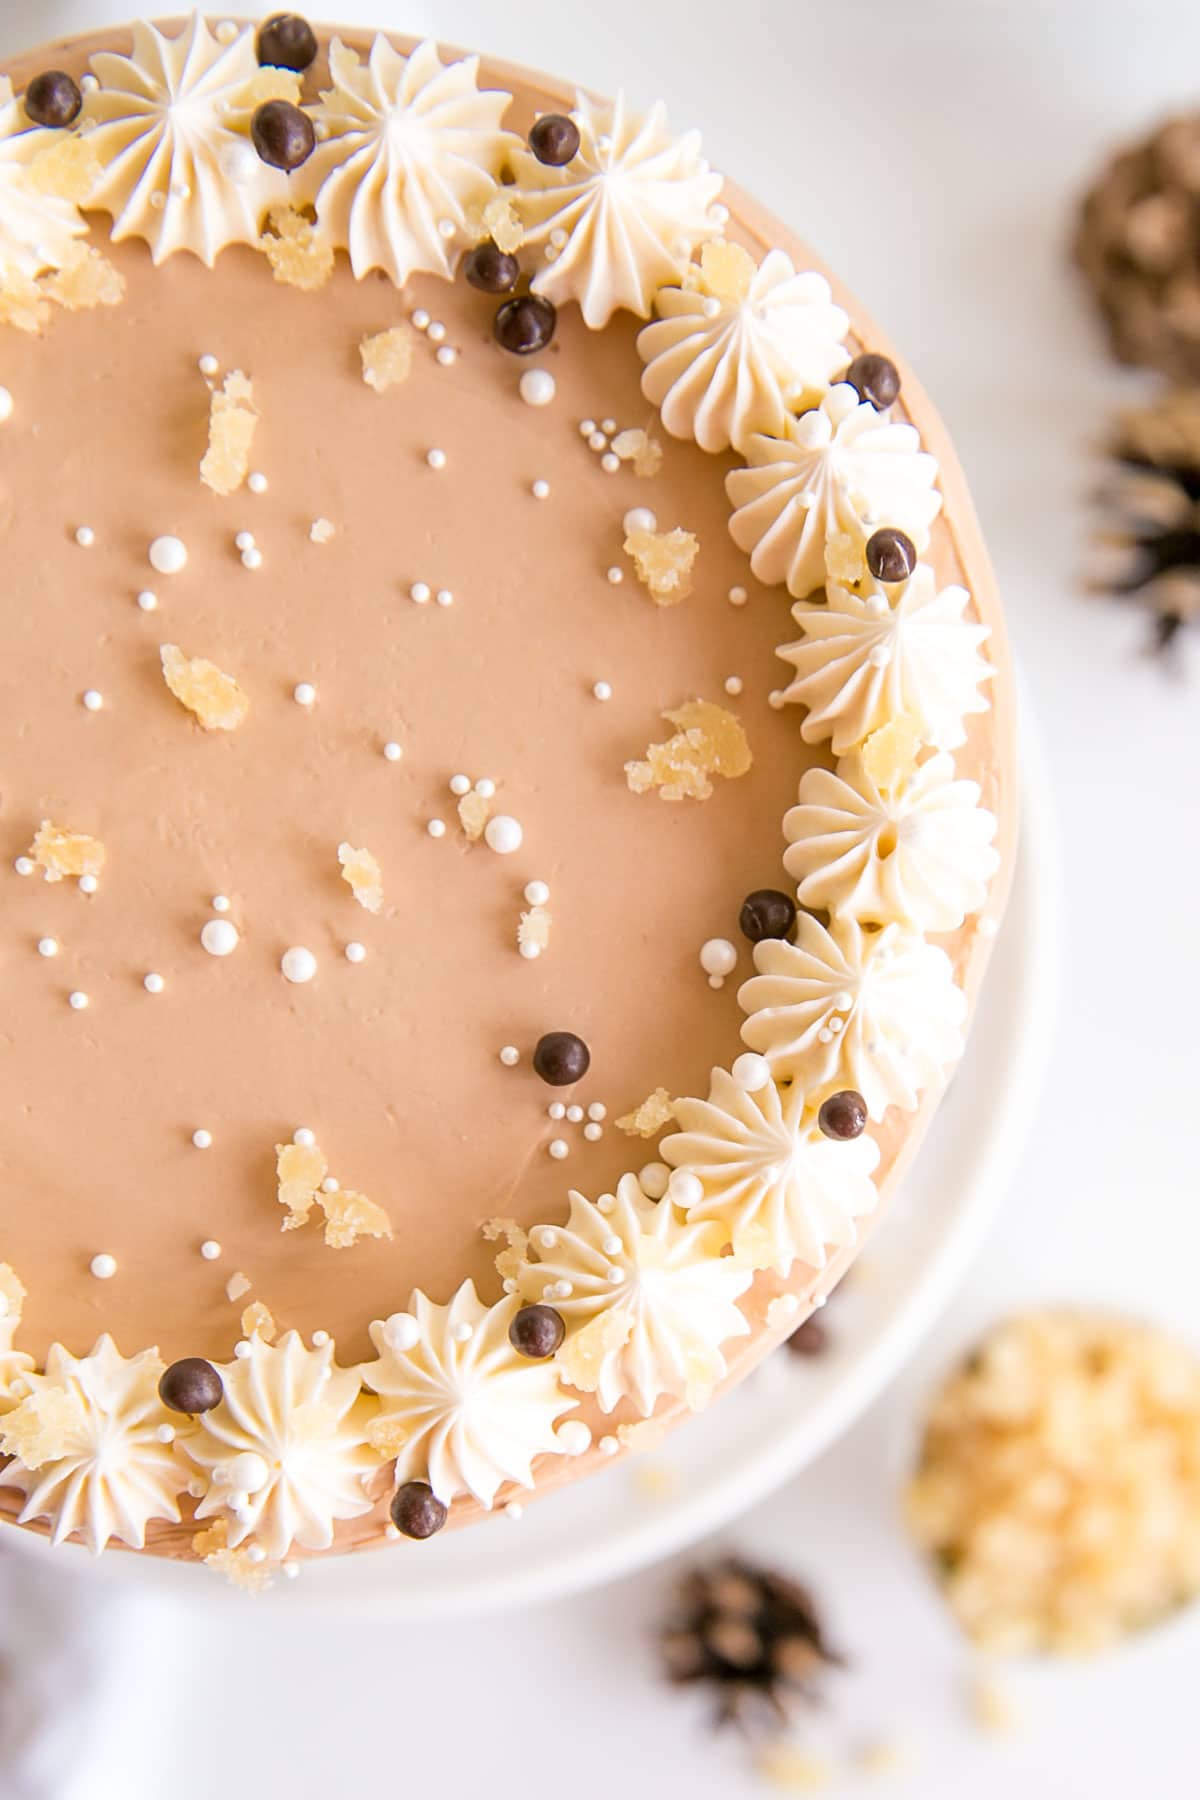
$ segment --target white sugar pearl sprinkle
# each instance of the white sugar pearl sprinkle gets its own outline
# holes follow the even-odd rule
[[[588,446],[595,452],[605,451],[607,446],[607,438],[601,430],[594,430],[588,440]]]
[[[147,612],[156,611],[158,604],[157,596],[150,590],[142,590],[137,596],[136,602],[140,610]]]
[[[558,1101],[553,1101],[548,1104],[546,1109],[547,1115],[550,1119],[555,1121],[562,1120],[566,1115],[566,1108],[565,1103]]]
[[[326,1347],[331,1341],[329,1332],[324,1330],[318,1329],[312,1333],[311,1341],[314,1348],[319,1349]]]
[[[583,1135],[588,1142],[598,1142],[604,1135],[604,1126],[597,1122],[589,1122],[584,1126]]]
[[[732,696],[740,695],[743,691],[744,684],[742,678],[735,676],[730,676],[725,679],[724,684],[724,689],[726,693]]]
[[[445,468],[447,464],[447,457],[445,451],[434,446],[426,454],[426,462],[431,470],[439,471]]]
[[[512,1045],[504,1045],[498,1053],[500,1063],[506,1067],[514,1067],[519,1063],[520,1057],[519,1049]]]
[[[600,430],[611,436],[617,430],[617,421],[611,417],[605,417],[600,422]]]
[[[766,1087],[771,1078],[770,1066],[765,1057],[753,1052],[746,1052],[739,1055],[732,1064],[731,1072],[733,1080],[747,1092],[757,1092]]]
[[[524,886],[523,894],[526,901],[532,906],[543,906],[550,900],[550,887],[542,880],[532,880]]]
[[[435,359],[438,365],[444,367],[452,366],[457,360],[457,351],[452,345],[441,344],[435,354]],[[432,329],[429,335],[432,336]]]
[[[103,709],[104,703],[103,694],[98,690],[91,689],[84,691],[81,697],[82,703],[85,709],[91,712],[97,712]]]
[[[410,597],[415,604],[424,605],[430,600],[432,591],[428,584],[422,581],[412,583],[409,590]]]
[[[509,815],[499,814],[490,819],[485,828],[485,842],[493,852],[503,855],[511,854],[519,849],[523,841],[523,830],[519,822]]]
[[[592,692],[595,699],[602,702],[611,699],[613,691],[611,684],[603,679],[593,683]]]
[[[592,1436],[590,1428],[581,1420],[568,1420],[558,1427],[555,1435],[558,1445],[567,1455],[574,1456],[582,1455],[591,1446]]]
[[[569,1155],[569,1146],[563,1138],[555,1138],[550,1141],[547,1147],[550,1157],[555,1160],[563,1160]]]
[[[443,819],[435,817],[427,821],[426,830],[430,838],[439,839],[445,836],[447,827]]]
[[[625,514],[622,521],[624,533],[628,536],[637,531],[655,532],[657,528],[657,517],[651,509],[641,506],[629,509]]]
[[[353,965],[358,965],[365,961],[367,953],[364,945],[357,941],[351,941],[344,946],[344,958]]]
[[[595,1122],[599,1122],[607,1119],[607,1108],[603,1103],[593,1102],[587,1106],[587,1114],[589,1119]]]
[[[461,1344],[469,1342],[474,1334],[474,1327],[468,1321],[459,1321],[452,1326],[450,1335],[455,1342]]]
[[[737,963],[737,951],[735,946],[725,938],[716,937],[708,940],[700,947],[699,958],[701,967],[708,975],[724,977],[732,973]]]
[[[606,578],[611,585],[618,585],[623,581],[624,577],[623,571],[620,567],[613,565],[608,568],[606,572]]]
[[[37,948],[39,955],[45,958],[51,958],[57,955],[59,947],[57,940],[52,937],[43,937],[38,941]]]
[[[293,691],[293,697],[297,704],[308,709],[314,704],[316,697],[316,690],[313,684],[306,682],[301,682],[296,685]]]
[[[475,790],[482,798],[489,799],[495,796],[496,789],[495,781],[487,777],[481,777],[475,783]]]
[[[326,1176],[321,1183],[322,1192],[333,1193],[340,1191],[340,1183],[337,1178],[330,1176]]]
[[[78,886],[81,892],[88,895],[94,894],[98,888],[98,878],[94,875],[86,874],[79,877]]]
[[[211,1132],[204,1128],[198,1128],[192,1132],[191,1139],[193,1146],[201,1151],[211,1147],[213,1140]]]
[[[247,487],[252,494],[260,495],[267,491],[269,484],[267,476],[259,471],[253,471],[247,478]]]
[[[208,920],[202,929],[200,939],[202,946],[211,956],[222,957],[231,954],[237,947],[240,940],[237,928],[231,921],[221,918]]]
[[[572,1123],[581,1123],[584,1117],[583,1108],[577,1104],[571,1104],[566,1109],[566,1117]]]
[[[143,986],[146,992],[153,995],[161,994],[164,990],[165,984],[163,976],[156,972],[148,972],[143,978]]]
[[[91,1260],[89,1266],[91,1274],[98,1280],[109,1280],[116,1274],[118,1265],[115,1257],[107,1253],[97,1253]]]
[[[531,492],[534,498],[541,500],[549,497],[550,491],[550,485],[545,479],[536,479],[531,486]]]
[[[700,1179],[695,1173],[685,1170],[676,1170],[669,1179],[667,1193],[671,1201],[685,1211],[698,1204],[703,1198],[703,1185]]]
[[[68,996],[68,1004],[74,1010],[79,1011],[86,1010],[89,1004],[89,998],[87,994],[81,991],[73,991]]]
[[[438,590],[435,596],[435,600],[437,605],[444,608],[452,605],[454,597],[452,591],[447,588],[443,588]]]
[[[671,1172],[667,1165],[656,1161],[647,1164],[638,1172],[638,1181],[646,1195],[653,1200],[661,1199],[666,1192]]]
[[[520,396],[525,403],[533,407],[541,407],[547,405],[555,398],[556,384],[553,374],[548,370],[541,368],[534,368],[525,371],[520,377],[519,386]]]
[[[35,865],[32,859],[26,856],[19,856],[15,859],[14,866],[15,872],[22,876],[30,876],[34,871]]]
[[[237,533],[235,537],[235,546],[241,553],[255,546],[255,535],[246,529]]]
[[[420,308],[414,311],[412,315],[412,324],[419,331],[427,331],[431,321],[431,316],[427,310]]]
[[[782,710],[787,702],[787,697],[784,691],[776,689],[771,691],[768,695],[768,704],[772,710]]]
[[[456,774],[450,778],[448,785],[451,793],[458,797],[466,795],[471,789],[471,783],[470,778],[462,774]]]
[[[220,366],[217,356],[206,352],[199,357],[197,366],[201,374],[210,378],[217,374]]]
[[[78,546],[84,548],[91,548],[95,542],[95,532],[90,526],[82,525],[75,530],[75,540]]]
[[[300,1147],[309,1148],[313,1147],[316,1141],[314,1132],[310,1128],[302,1127],[296,1129],[293,1134],[293,1143]]]
[[[202,1242],[199,1248],[199,1254],[205,1261],[214,1261],[219,1259],[222,1253],[222,1247],[217,1240],[209,1239]]]
[[[402,760],[403,753],[402,746],[397,742],[389,740],[383,744],[382,754],[387,761],[395,763]]]
[[[443,342],[446,336],[446,326],[441,320],[431,320],[427,327],[427,334],[431,342],[439,343]]]
[[[304,946],[293,946],[283,953],[280,964],[281,971],[287,980],[294,984],[305,984],[312,980],[317,971],[317,960],[313,953]]]
[[[260,549],[253,545],[241,552],[241,562],[245,568],[252,571],[259,569],[263,563],[263,555]]]
[[[218,894],[212,897],[211,904],[213,911],[220,914],[224,914],[230,911],[231,903],[228,897],[223,894]]]
[[[153,540],[149,546],[148,559],[152,567],[161,574],[172,575],[181,572],[188,560],[187,547],[179,537],[171,535],[164,535]]]
[[[586,439],[590,439],[597,429],[596,421],[590,418],[585,418],[579,422],[578,428],[581,436]]]
[[[746,604],[748,597],[747,589],[740,585],[734,585],[729,589],[728,596],[731,605],[740,606]]]
[[[618,1454],[620,1447],[619,1439],[610,1434],[606,1434],[598,1440],[597,1447],[603,1456],[610,1458]]]
[[[601,469],[606,473],[612,474],[618,472],[621,466],[620,458],[614,453],[610,451],[605,453],[600,460]]]

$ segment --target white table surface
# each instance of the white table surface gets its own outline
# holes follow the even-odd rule
[[[810,237],[909,353],[955,434],[994,553],[1016,643],[1049,750],[1067,879],[1059,1052],[1008,1207],[922,1368],[926,1377],[977,1322],[1032,1297],[1102,1294],[1189,1323],[1200,1230],[1194,1153],[1200,960],[1195,953],[1200,757],[1200,648],[1191,645],[1189,685],[1140,658],[1141,616],[1084,599],[1080,583],[1091,452],[1111,409],[1138,384],[1108,366],[1064,258],[1073,199],[1107,145],[1198,94],[1200,11],[1181,0],[747,0],[728,8],[703,0],[528,0],[502,9],[484,0],[324,0],[323,15],[424,30],[647,99],[663,94],[677,123],[701,123],[710,156]],[[155,1600],[94,1593],[69,1579],[11,1572],[0,1637],[22,1634],[27,1613],[80,1619],[74,1654],[97,1667],[86,1754],[67,1746],[61,1770],[25,1787],[0,1772],[0,1795],[48,1794],[55,1800],[188,1800],[285,1792],[294,1800],[397,1788],[453,1800],[550,1790],[580,1800],[659,1793],[711,1800],[760,1792],[737,1740],[712,1740],[693,1701],[658,1689],[649,1635],[669,1572],[657,1570],[572,1602],[480,1623],[402,1628],[274,1620],[260,1608],[190,1620]],[[918,1372],[810,1472],[729,1530],[727,1540],[810,1577],[854,1666],[810,1736],[839,1760],[876,1732],[912,1745],[911,1773],[884,1782],[846,1774],[837,1794],[994,1800],[1019,1786],[1035,1800],[1122,1800],[1133,1786],[1162,1800],[1194,1796],[1200,1784],[1192,1711],[1200,1628],[1190,1620],[1090,1667],[1013,1674],[1022,1727],[1003,1741],[981,1737],[963,1704],[972,1666],[904,1546],[894,1515],[903,1430]],[[121,13],[119,0],[1,0],[0,53]]]

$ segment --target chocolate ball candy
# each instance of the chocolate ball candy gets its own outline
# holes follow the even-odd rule
[[[51,69],[39,74],[30,81],[24,97],[25,112],[33,124],[52,129],[63,129],[74,123],[82,108],[82,93],[73,78],[65,72]]]
[[[506,300],[498,309],[494,323],[494,337],[503,349],[518,355],[534,354],[547,346],[553,337],[556,324],[556,310],[551,302],[533,293]]]
[[[917,555],[915,545],[909,536],[901,530],[885,527],[875,531],[867,541],[865,551],[867,566],[873,578],[885,583],[897,583],[908,579],[916,565]]]
[[[785,1348],[795,1357],[816,1357],[821,1355],[829,1346],[829,1334],[818,1313],[814,1312],[785,1340]]]
[[[530,149],[539,162],[547,166],[560,167],[570,162],[578,152],[580,144],[580,132],[574,121],[568,115],[549,113],[539,118],[530,131],[528,140]]]
[[[315,33],[306,19],[295,13],[282,13],[270,16],[260,27],[256,41],[256,54],[260,66],[279,67],[303,74],[312,64],[318,55],[318,45]]]
[[[826,1136],[836,1140],[846,1141],[854,1139],[861,1135],[867,1123],[867,1109],[863,1096],[854,1090],[842,1090],[828,1097],[822,1104],[818,1113],[818,1126]]]
[[[394,1494],[390,1507],[391,1520],[405,1537],[416,1540],[425,1540],[435,1535],[444,1527],[449,1510],[434,1494],[428,1483],[420,1481],[410,1481],[400,1486]]]
[[[901,383],[898,370],[890,359],[878,353],[865,352],[854,358],[841,379],[855,388],[863,400],[868,402],[878,411],[885,411],[899,395]]]
[[[535,1047],[532,1060],[534,1071],[550,1086],[567,1086],[579,1081],[587,1072],[591,1061],[589,1047],[579,1036],[568,1031],[553,1031],[542,1035]]]
[[[561,1315],[552,1307],[542,1304],[533,1304],[522,1307],[514,1316],[509,1329],[510,1342],[520,1355],[533,1359],[544,1359],[553,1355],[562,1344],[565,1334],[565,1325]]]
[[[520,266],[515,255],[501,251],[492,240],[486,239],[475,246],[466,256],[463,266],[465,277],[468,283],[481,291],[493,293],[509,292],[515,285],[520,275]]]
[[[192,1415],[208,1412],[217,1406],[223,1397],[223,1382],[217,1370],[204,1358],[190,1357],[175,1362],[164,1371],[159,1383],[159,1396],[164,1406],[173,1411]]]
[[[303,164],[315,148],[315,134],[312,122],[300,108],[285,100],[271,100],[258,107],[252,117],[251,134],[255,149],[263,163],[290,173]]]
[[[795,923],[797,911],[796,903],[784,892],[767,888],[755,890],[748,894],[743,902],[739,917],[739,925],[744,936],[753,943],[769,939],[780,939],[788,937]]]

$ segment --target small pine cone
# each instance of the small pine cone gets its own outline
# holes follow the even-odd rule
[[[1143,142],[1116,155],[1083,202],[1075,244],[1077,260],[1094,289],[1116,355],[1121,361],[1154,367],[1180,381],[1200,379],[1200,114],[1169,121]]]
[[[745,1723],[753,1706],[779,1720],[787,1718],[791,1699],[816,1700],[823,1670],[842,1661],[826,1644],[819,1617],[808,1591],[786,1577],[733,1558],[691,1571],[680,1584],[675,1605],[659,1639],[666,1673],[675,1683],[700,1683],[712,1688],[717,1699],[717,1722],[736,1719]]]
[[[1119,418],[1110,446],[1112,466],[1099,494],[1103,523],[1098,539],[1099,559],[1094,570],[1094,585],[1135,601],[1152,615],[1156,647],[1167,648],[1186,624],[1200,621],[1200,388],[1170,389],[1153,403],[1127,412]]]

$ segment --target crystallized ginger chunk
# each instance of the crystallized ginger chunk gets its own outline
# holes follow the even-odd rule
[[[382,907],[384,896],[382,873],[377,859],[366,849],[356,849],[347,842],[341,842],[337,852],[343,879],[348,885],[359,904],[370,913],[378,914]]]
[[[533,906],[530,910],[521,913],[517,935],[518,947],[522,954],[531,959],[538,957],[549,945],[552,919],[549,912],[544,906]]]
[[[402,324],[388,330],[363,338],[359,347],[362,361],[364,382],[379,393],[406,381],[411,371],[413,357],[414,333],[407,325]]]
[[[107,855],[103,844],[93,837],[68,831],[47,820],[43,819],[28,852],[29,857],[43,870],[45,881],[55,883],[66,877],[100,877]]]
[[[274,100],[284,100],[297,105],[301,99],[302,77],[297,73],[277,66],[264,66],[234,95],[232,104],[239,111],[253,112],[260,106]]]
[[[225,1289],[227,1299],[231,1304],[236,1302],[252,1290],[253,1284],[243,1271],[234,1272],[227,1281]]]
[[[277,281],[306,291],[322,288],[332,276],[335,264],[335,253],[327,238],[320,233],[316,223],[291,206],[275,205],[268,212],[266,227],[259,240],[259,247],[266,256]]]
[[[88,201],[103,172],[101,160],[89,138],[63,132],[34,156],[23,174],[23,185],[33,192],[81,205]]]
[[[624,540],[624,550],[633,560],[638,577],[658,606],[674,606],[692,592],[692,572],[699,550],[699,542],[694,534],[677,527],[670,531],[663,532],[641,529],[629,533]]]
[[[234,678],[224,673],[211,662],[201,658],[188,658],[176,645],[164,644],[160,651],[164,680],[169,690],[195,717],[205,730],[234,730],[244,722],[249,710],[249,700]]]
[[[389,1461],[396,1458],[409,1440],[410,1433],[399,1414],[382,1414],[371,1420],[366,1429],[367,1441],[381,1458]]]
[[[69,311],[89,310],[99,306],[116,306],[124,298],[125,279],[110,261],[93,247],[81,243],[73,246],[71,254],[60,269],[42,279],[42,290],[51,301]]]
[[[201,481],[219,496],[228,496],[241,487],[249,471],[252,446],[259,415],[254,402],[252,382],[241,370],[234,370],[228,374],[221,388],[214,391],[211,395],[208,448],[200,466]]]
[[[667,1090],[660,1086],[630,1113],[616,1120],[616,1127],[628,1135],[649,1139],[656,1136],[674,1117],[673,1102]]]
[[[241,1316],[241,1329],[244,1337],[249,1338],[256,1334],[266,1342],[271,1343],[277,1334],[277,1326],[272,1314],[262,1301],[254,1301],[245,1308]]]
[[[471,843],[477,841],[482,837],[491,813],[491,800],[473,790],[459,798],[457,809],[459,820],[465,835]]]
[[[609,1355],[621,1349],[627,1342],[633,1330],[634,1316],[628,1309],[620,1308],[600,1312],[569,1337],[558,1352],[556,1360],[561,1379],[581,1392],[595,1392],[599,1385],[601,1368]]]
[[[496,1270],[502,1281],[506,1279],[517,1279],[525,1260],[528,1244],[528,1233],[513,1219],[506,1217],[496,1217],[484,1221],[480,1227],[483,1238],[488,1242],[496,1242],[503,1238],[507,1248],[497,1253],[495,1260]]]
[[[875,731],[864,742],[861,755],[865,773],[880,791],[886,793],[903,783],[913,772],[921,742],[920,730],[909,717],[901,715]]]
[[[391,1239],[393,1234],[389,1217],[383,1209],[363,1195],[352,1190],[340,1188],[330,1193],[323,1192],[317,1196],[326,1216],[325,1244],[335,1250],[349,1247],[364,1237]]]
[[[743,247],[730,241],[714,239],[705,244],[700,251],[699,269],[695,284],[701,292],[734,306],[742,304],[748,294],[756,272],[754,260]]]
[[[661,443],[639,428],[628,428],[617,433],[611,441],[611,448],[620,460],[630,462],[636,475],[640,477],[650,477],[657,473],[663,459],[663,451]]]
[[[277,1172],[277,1199],[287,1212],[282,1228],[286,1230],[298,1228],[307,1221],[328,1171],[326,1159],[318,1146],[292,1143],[276,1146]]]
[[[624,766],[628,785],[634,793],[643,793],[657,787],[663,800],[708,799],[713,791],[711,774],[734,780],[748,772],[753,760],[744,730],[737,716],[717,704],[697,699],[663,715],[679,729],[669,741],[649,745],[646,760],[629,762]]]
[[[31,1394],[5,1415],[0,1423],[0,1455],[16,1457],[27,1469],[36,1470],[65,1456],[86,1434],[82,1405],[74,1393],[62,1388],[47,1388],[38,1393]]]
[[[510,253],[518,249],[525,240],[525,231],[507,195],[501,191],[493,195],[482,209],[475,210],[469,217],[467,225],[477,239],[490,238],[501,252]]]
[[[32,334],[39,332],[50,316],[49,302],[37,281],[12,266],[7,266],[0,260],[0,323],[12,325],[16,329]]]

